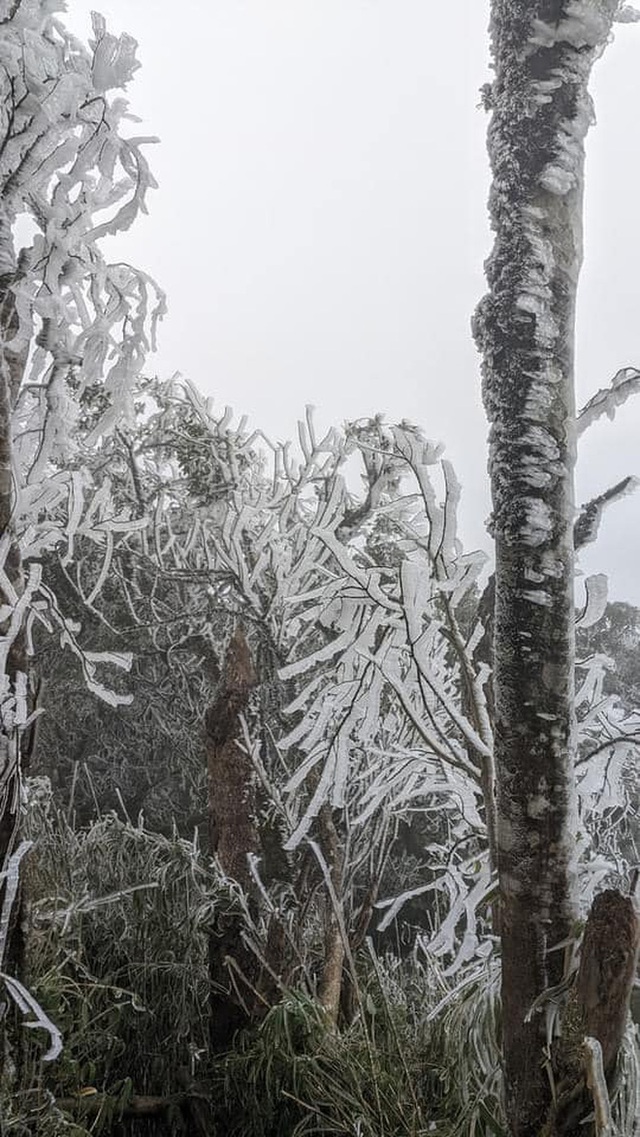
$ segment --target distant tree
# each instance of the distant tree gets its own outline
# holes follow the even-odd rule
[[[604,693],[616,695],[628,710],[640,713],[640,609],[628,603],[617,601],[608,603],[602,619],[578,636],[578,650],[583,657],[589,653],[600,653],[608,662],[604,679]]]
[[[494,657],[495,737],[498,801],[497,848],[501,912],[503,1038],[508,1122],[513,1137],[572,1133],[589,1108],[581,1062],[568,1074],[561,1045],[549,1051],[547,1016],[535,1012],[546,992],[567,980],[564,946],[574,939],[579,906],[575,851],[578,830],[574,766],[576,757],[574,669],[574,470],[577,434],[574,387],[574,335],[576,291],[582,256],[583,141],[593,116],[588,86],[592,66],[608,42],[615,18],[630,11],[615,0],[492,0],[491,26],[494,81],[484,92],[492,115],[487,139],[493,175],[490,208],[496,243],[486,266],[489,291],[475,317],[475,335],[483,354],[484,400],[490,423],[490,466],[496,558]],[[612,1020],[629,1001],[627,964],[600,984],[596,1000],[607,1004]],[[576,1035],[598,1034],[581,1004]],[[620,1037],[606,1043],[607,1074]],[[624,943],[633,955],[638,924]],[[616,390],[604,401],[615,405]]]

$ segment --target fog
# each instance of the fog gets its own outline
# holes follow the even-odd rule
[[[488,3],[471,0],[444,7],[419,0],[209,0],[112,0],[98,4],[113,32],[128,31],[139,41],[142,65],[128,92],[132,111],[144,120],[130,130],[161,137],[150,158],[160,186],[150,197],[150,212],[114,247],[114,254],[151,272],[168,294],[169,310],[151,367],[163,376],[179,371],[212,396],[221,410],[226,403],[274,438],[292,437],[306,404],[314,404],[319,426],[382,412],[391,421],[408,417],[445,444],[463,484],[460,533],[466,546],[488,545],[484,524],[490,508],[486,470],[486,423],[481,406],[479,364],[469,329],[470,316],[483,290],[482,262],[491,245],[486,214],[488,175],[484,144],[487,116],[479,107],[479,87],[488,79]],[[578,402],[583,403],[622,366],[640,364],[637,263],[640,253],[635,186],[639,167],[636,106],[640,105],[640,25],[622,26],[597,68],[593,89],[598,121],[588,138],[585,257],[578,316]],[[585,501],[639,468],[640,402],[623,408],[615,422],[597,423],[581,441],[577,501]],[[640,550],[640,494],[612,506],[582,568],[609,573],[611,596],[640,604],[640,582],[635,568]],[[85,39],[90,35],[90,2],[70,0],[66,21]]]

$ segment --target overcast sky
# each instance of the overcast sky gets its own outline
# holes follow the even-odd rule
[[[168,294],[169,307],[153,368],[163,376],[180,370],[222,406],[228,403],[275,439],[291,438],[306,403],[315,404],[320,427],[382,411],[390,421],[408,417],[445,444],[463,483],[461,534],[466,546],[487,545],[486,425],[480,401],[479,363],[468,328],[471,313],[483,290],[482,263],[491,245],[486,216],[488,177],[485,147],[486,115],[476,107],[488,72],[488,0],[461,0],[445,5],[430,0],[96,0],[69,0],[66,21],[85,41],[90,33],[90,9],[97,6],[113,32],[129,31],[138,41],[142,67],[128,91],[132,111],[143,119],[143,132],[161,137],[150,158],[160,186],[150,197],[150,212],[118,244],[118,254],[152,273]],[[624,25],[598,66],[592,88],[599,122],[588,138],[585,252],[578,326],[578,400],[580,405],[621,366],[640,365],[640,218],[638,211],[640,72],[640,25]],[[595,425],[581,442],[577,500],[584,501],[640,467],[640,398],[614,422]],[[612,507],[584,569],[609,573],[611,597],[640,603],[640,494]]]

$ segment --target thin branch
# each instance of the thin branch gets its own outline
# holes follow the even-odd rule
[[[640,392],[640,371],[633,367],[627,367],[619,370],[612,379],[609,387],[601,389],[591,398],[579,412],[577,416],[577,432],[578,438],[594,422],[604,415],[613,419],[619,407],[631,396]]]
[[[601,753],[620,743],[630,743],[633,745],[640,745],[640,733],[633,732],[628,734],[622,733],[607,739],[590,752],[576,760],[575,764],[576,768],[586,764]]]
[[[574,524],[573,536],[575,549],[579,550],[596,539],[604,511],[608,505],[634,492],[640,484],[640,480],[631,474],[603,493],[581,506],[579,514]]]

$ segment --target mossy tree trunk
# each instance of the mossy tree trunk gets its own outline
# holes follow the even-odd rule
[[[491,113],[488,142],[493,179],[489,206],[496,241],[486,267],[489,292],[477,310],[474,331],[483,356],[484,402],[490,422],[490,469],[496,554],[494,659],[495,741],[498,793],[497,854],[501,908],[503,1031],[507,1115],[513,1137],[537,1137],[551,1106],[550,1080],[545,1065],[545,1015],[526,1017],[535,999],[562,979],[564,952],[552,950],[571,935],[577,912],[574,848],[576,831],[574,764],[574,573],[573,552],[575,439],[574,340],[576,293],[582,255],[583,142],[593,114],[587,87],[593,64],[610,35],[619,0],[491,0],[491,27],[494,80],[484,93]]]

